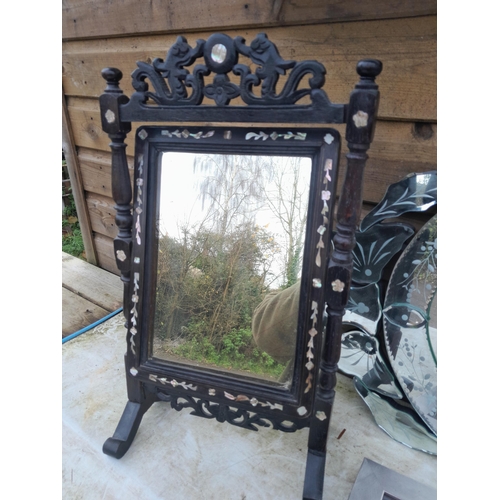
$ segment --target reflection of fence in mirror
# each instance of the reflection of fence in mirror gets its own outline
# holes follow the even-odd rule
[[[295,352],[300,283],[311,170],[310,158],[267,156],[201,154],[169,152],[163,154],[161,168],[161,188],[159,212],[158,266],[153,353],[154,357],[200,366],[205,366],[288,385],[291,379]]]

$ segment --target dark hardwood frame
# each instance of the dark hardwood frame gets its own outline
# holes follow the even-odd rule
[[[196,415],[256,430],[258,424],[289,432],[310,426],[303,498],[322,499],[328,428],[334,399],[342,330],[342,316],[347,303],[352,273],[352,251],[361,208],[363,173],[374,132],[379,96],[375,78],[383,68],[379,60],[362,60],[356,68],[361,78],[351,95],[349,104],[331,104],[323,89],[325,69],[318,61],[284,61],[276,48],[261,32],[248,47],[241,37],[231,38],[223,34],[214,34],[206,42],[200,39],[192,49],[183,36],[171,47],[165,61],[156,58],[151,65],[140,62],[132,75],[135,92],[129,100],[118,87],[122,74],[117,68],[105,68],[102,73],[108,84],[100,98],[102,126],[111,139],[112,163],[112,192],[116,204],[118,235],[114,243],[115,256],[124,284],[124,313],[127,323],[127,349],[125,360],[128,400],[115,434],[104,443],[103,452],[120,459],[131,445],[144,414],[155,401],[168,401],[177,410],[187,407]],[[154,309],[155,188],[154,184],[160,153],[168,150],[230,153],[310,156],[313,164],[296,356],[291,391],[252,380],[157,360],[151,357],[151,313]],[[328,125],[346,123],[347,169],[338,207],[333,246],[331,240],[340,148],[340,135]],[[134,200],[125,154],[125,139],[132,122],[163,122],[175,125],[143,126],[137,130],[134,176]],[[209,127],[187,126],[189,122],[275,124],[268,128],[262,125]],[[225,57],[219,63],[210,53],[217,43],[226,47]],[[241,54],[258,66],[254,74],[247,65],[237,63]],[[290,69],[290,73],[280,92],[276,91],[278,79]],[[196,65],[191,74],[186,68],[203,56],[205,64]],[[216,106],[202,106],[203,98],[214,99]],[[241,79],[238,86],[228,77],[230,71]],[[327,324],[322,326],[322,310],[326,302]],[[239,97],[245,105],[229,106],[230,101]],[[310,76],[308,89],[299,85],[306,75]],[[257,134],[262,140],[247,140],[248,132]],[[205,84],[204,77],[214,73],[213,83]],[[296,124],[326,124],[323,129]],[[317,252],[323,252],[318,267],[314,258]],[[307,96],[311,104],[295,104]],[[311,285],[313,277],[321,283],[321,287]],[[331,194],[326,201],[321,194],[325,190]],[[294,123],[284,130],[277,124]],[[260,86],[260,96],[253,93]],[[155,88],[150,91],[147,79]],[[329,211],[322,211],[325,202]]]

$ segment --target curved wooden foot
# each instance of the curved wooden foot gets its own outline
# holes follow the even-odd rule
[[[128,401],[114,434],[111,438],[107,439],[103,446],[103,452],[115,458],[120,459],[128,450],[131,445],[140,424],[143,416],[155,400],[147,399],[146,401],[139,403]]]

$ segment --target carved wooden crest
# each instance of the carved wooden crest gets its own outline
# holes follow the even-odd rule
[[[184,36],[179,36],[175,44],[169,49],[165,60],[156,57],[151,64],[137,62],[138,68],[132,73],[133,85],[137,92],[131,98],[142,103],[153,102],[159,105],[181,106],[201,104],[204,99],[213,100],[218,107],[228,105],[232,99],[240,97],[243,102],[249,105],[291,105],[324,85],[326,72],[324,66],[316,61],[306,61],[298,62],[282,59],[274,43],[270,41],[265,33],[259,33],[248,46],[242,37],[238,36],[233,39],[223,34],[214,34],[207,41],[197,40],[195,47],[191,47]],[[249,65],[239,63],[239,55],[245,56],[257,67],[253,73]],[[280,76],[286,76],[287,70],[291,70],[282,89],[277,93],[277,86]],[[309,75],[309,87],[298,89],[300,82]],[[202,57],[205,64],[197,64],[191,74],[187,68],[192,65]],[[239,85],[232,82],[229,73],[239,77]],[[326,94],[321,90],[321,96],[327,100]]]

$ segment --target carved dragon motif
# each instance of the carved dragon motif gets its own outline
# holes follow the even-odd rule
[[[207,67],[199,64],[191,75],[184,67],[192,65],[195,60],[202,55],[205,42],[201,40],[197,40],[195,48],[191,48],[184,36],[179,36],[168,52],[165,61],[160,58],[155,58],[152,65],[142,62],[137,62],[138,68],[132,74],[132,83],[137,92],[143,95],[141,100],[145,102],[149,98],[161,105],[186,104],[195,105],[201,103],[203,96],[201,91],[203,87],[203,75],[207,75],[209,71]],[[150,80],[156,92],[149,92],[149,86],[145,81],[146,77]],[[189,98],[186,87],[190,87],[194,90]]]
[[[233,54],[222,70],[210,54],[210,41],[197,40],[195,48],[190,47],[185,37],[179,36],[168,52],[165,60],[158,58],[154,59],[152,64],[137,62],[138,68],[132,73],[132,82],[136,92],[132,97],[145,105],[149,99],[159,105],[176,106],[201,104],[204,96],[215,101],[217,106],[225,106],[238,96],[248,105],[261,105],[265,104],[290,105],[310,94],[313,89],[320,89],[324,84],[326,71],[323,65],[315,61],[303,61],[298,63],[281,57],[275,44],[270,41],[265,33],[259,33],[248,47],[242,37],[224,39],[228,53]],[[253,74],[249,66],[244,64],[237,64],[239,54],[245,56],[258,66]],[[279,77],[286,75],[287,70],[291,70],[281,92],[275,93]],[[207,64],[199,64],[194,67],[192,75],[187,68],[203,55]],[[307,74],[311,75],[308,88],[296,89]],[[228,75],[232,69],[234,75],[240,76],[239,86],[231,82]],[[205,85],[204,76],[208,76],[212,71],[216,73],[211,83]],[[253,90],[260,86],[260,95],[256,95]],[[146,78],[155,90],[150,92]],[[189,96],[188,87],[192,90]]]

